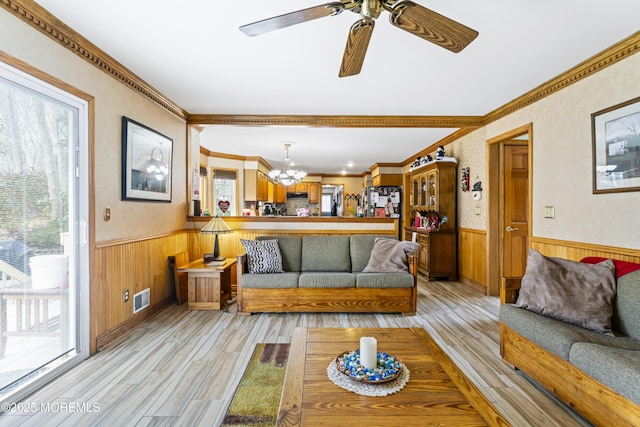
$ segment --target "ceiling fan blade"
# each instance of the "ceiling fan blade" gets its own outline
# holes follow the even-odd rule
[[[477,37],[478,32],[466,26],[417,4],[409,0],[399,2],[394,6],[390,16],[390,20],[393,25],[408,32],[456,53],[461,51]]]
[[[369,19],[362,19],[353,24],[349,32],[347,41],[339,74],[339,78],[358,74],[361,70],[372,33],[374,28],[375,22]]]
[[[324,17],[339,14],[345,9],[343,4],[339,2],[333,2],[321,5],[277,16],[252,23],[244,25],[238,28],[248,36],[255,36],[297,24]]]

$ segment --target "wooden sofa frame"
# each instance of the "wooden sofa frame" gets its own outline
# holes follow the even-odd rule
[[[640,406],[607,387],[583,372],[567,361],[547,351],[506,326],[500,322],[500,353],[503,359],[528,376],[586,419],[595,425],[622,426],[640,426]],[[501,291],[501,303],[515,303],[520,287],[521,278],[504,278]]]
[[[238,282],[237,295],[238,314],[245,315],[261,312],[300,312],[399,313],[407,316],[416,314],[417,300],[417,257],[413,254],[408,256],[409,271],[413,276],[413,286],[409,288],[289,288],[285,289],[243,288]],[[246,257],[246,253],[237,257],[237,273],[238,280],[244,272]]]

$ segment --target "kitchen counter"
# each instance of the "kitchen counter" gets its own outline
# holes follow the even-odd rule
[[[399,218],[351,217],[327,216],[311,216],[307,217],[287,216],[231,216],[222,218],[233,230],[265,230],[292,231],[351,231],[355,233],[367,233],[398,234]],[[187,229],[201,229],[212,217],[187,217]]]

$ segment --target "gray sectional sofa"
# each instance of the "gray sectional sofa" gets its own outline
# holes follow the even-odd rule
[[[640,269],[621,276],[615,280],[615,294],[612,305],[611,328],[612,334],[597,332],[540,314],[514,305],[520,285],[519,279],[504,279],[502,292],[504,304],[500,306],[500,349],[503,359],[512,364],[544,387],[595,425],[640,425]]]
[[[241,315],[257,312],[393,312],[414,315],[416,311],[417,292],[416,259],[411,252],[418,246],[408,242],[397,242],[394,254],[388,253],[390,259],[381,259],[379,264],[389,266],[388,271],[366,272],[377,238],[381,238],[390,243],[390,236],[355,235],[288,236],[260,236],[256,240],[277,240],[282,260],[282,273],[248,273],[247,254],[240,255],[237,260],[238,272],[238,310]],[[397,268],[399,255],[403,257],[404,272]]]

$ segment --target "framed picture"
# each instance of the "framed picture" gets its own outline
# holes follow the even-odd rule
[[[122,200],[152,201],[161,202],[171,202],[172,174],[172,158],[173,140],[140,123],[123,116],[122,121]]]
[[[640,191],[640,97],[628,101],[592,114],[593,162],[593,193],[605,193],[635,191]]]

